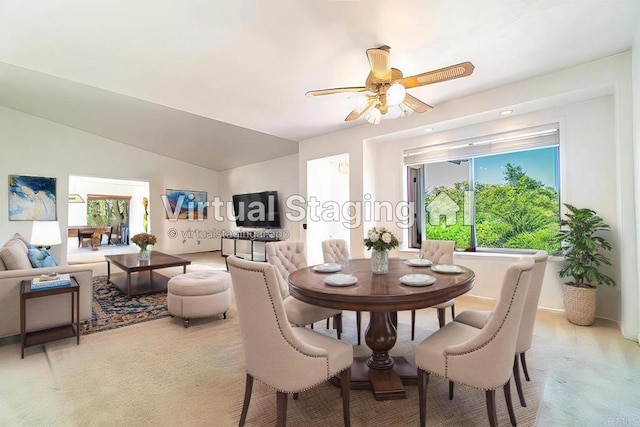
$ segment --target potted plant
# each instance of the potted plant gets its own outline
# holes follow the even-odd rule
[[[564,301],[567,318],[571,323],[584,326],[593,324],[595,317],[597,285],[615,286],[614,280],[600,271],[601,265],[611,265],[610,259],[601,252],[611,250],[611,244],[600,234],[611,229],[596,212],[587,208],[577,208],[569,204],[563,204],[567,209],[564,219],[560,220],[560,229],[558,236],[561,248],[559,252],[566,260],[564,267],[559,271],[559,276],[563,278],[571,277],[571,281],[564,283]]]

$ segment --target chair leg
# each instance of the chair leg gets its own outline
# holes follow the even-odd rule
[[[330,327],[330,320],[328,317],[326,320],[326,329],[329,329]]]
[[[411,310],[411,340],[413,341],[415,338],[415,320],[416,312],[415,310]]]
[[[452,320],[453,319],[455,318],[455,306],[454,303],[451,307]]]
[[[497,421],[496,405],[495,398],[495,389],[491,390],[486,390],[485,394],[486,396],[486,404],[489,421],[490,427],[497,427],[498,424]]]
[[[526,408],[526,403],[524,398],[522,386],[521,382],[519,366],[518,359],[518,355],[514,355],[513,371],[513,375],[515,382],[517,391],[521,406]]]
[[[420,423],[420,427],[426,427],[426,392],[429,379],[429,373],[419,368],[418,369],[418,377],[419,399],[419,409]]]
[[[244,426],[246,419],[247,414],[250,401],[252,392],[253,381],[253,377],[247,373],[246,377],[246,381],[244,401],[241,416],[239,423],[240,427]]]
[[[505,398],[510,419],[512,426],[517,426],[516,418],[514,413],[511,396],[510,389],[510,381],[507,381],[507,382],[503,387]]]
[[[285,427],[286,425],[287,399],[287,393],[277,391],[277,427]]]
[[[438,310],[437,308],[437,313],[438,317],[439,325],[440,328],[444,327],[446,319],[446,310],[443,308],[439,308]]]
[[[350,398],[351,376],[351,368],[349,367],[341,373],[341,390],[343,409],[344,427],[350,427]]]
[[[312,329],[313,331],[314,327],[314,324],[312,324],[314,323],[310,324],[310,329]]]
[[[449,400],[451,400],[453,399],[454,391],[454,382],[450,381],[449,382]]]
[[[336,329],[337,335],[337,339],[341,339],[342,327],[342,314],[338,314],[333,317],[334,327]]]
[[[526,381],[529,382],[530,380],[530,378],[528,372],[526,363],[525,352],[521,352],[523,353],[520,353],[520,359],[523,370],[525,377]]]
[[[361,345],[361,312],[359,311],[356,312],[357,332],[357,344],[360,345]]]

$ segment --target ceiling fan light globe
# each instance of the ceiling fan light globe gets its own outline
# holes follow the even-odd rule
[[[403,103],[400,104],[396,106],[390,106],[388,110],[388,113],[384,116],[387,118],[392,119],[404,117],[410,114],[411,114],[412,110]]]
[[[387,104],[391,106],[396,106],[401,104],[404,99],[406,94],[406,90],[404,86],[397,82],[391,85],[386,92]]]
[[[372,124],[380,124],[381,120],[382,114],[378,108],[372,108],[367,115],[366,118],[367,121]]]

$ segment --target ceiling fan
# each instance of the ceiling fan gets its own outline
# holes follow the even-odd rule
[[[424,113],[434,108],[407,93],[406,89],[437,83],[467,76],[473,73],[474,67],[471,62],[466,62],[408,77],[404,77],[401,71],[395,68],[391,68],[389,59],[390,49],[389,45],[366,50],[371,70],[366,79],[365,86],[335,88],[309,91],[306,95],[311,96],[325,95],[346,92],[362,92],[365,96],[362,103],[357,107],[346,117],[345,121],[356,120],[368,111],[366,118],[370,123],[379,124],[382,116],[388,113],[390,107],[398,106],[402,110],[401,115],[408,113],[408,108],[419,113]]]

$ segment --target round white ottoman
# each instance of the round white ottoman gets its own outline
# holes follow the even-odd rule
[[[167,292],[167,310],[173,316],[183,318],[185,328],[189,326],[189,319],[194,318],[209,317],[222,313],[226,320],[226,312],[230,307],[230,301],[229,274],[221,271],[204,270],[177,275],[169,280]]]

